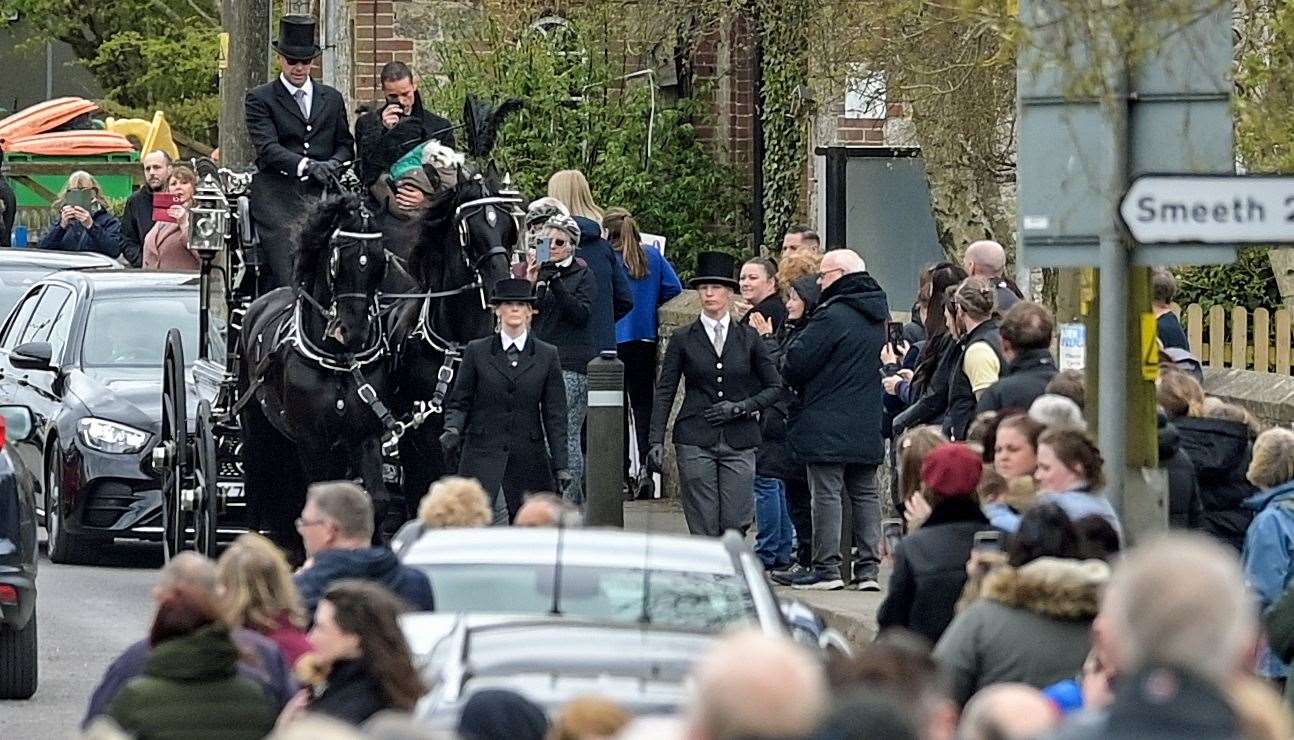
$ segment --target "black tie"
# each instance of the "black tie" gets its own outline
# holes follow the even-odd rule
[[[510,344],[506,352],[511,365],[515,367],[517,364],[520,353],[520,348],[514,343]]]

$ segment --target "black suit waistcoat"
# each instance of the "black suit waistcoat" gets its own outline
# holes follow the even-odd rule
[[[680,379],[685,380],[685,394],[674,426],[673,439],[674,443],[706,447],[716,445],[722,429],[726,443],[737,450],[758,446],[761,438],[759,420],[753,415],[745,415],[719,426],[712,425],[704,419],[703,413],[716,402],[754,400],[755,410],[767,408],[778,400],[781,381],[773,359],[754,330],[733,320],[729,322],[721,357],[716,355],[711,338],[699,317],[695,322],[679,328],[669,340],[656,388],[652,421],[651,440],[653,444],[663,443],[666,425]]]

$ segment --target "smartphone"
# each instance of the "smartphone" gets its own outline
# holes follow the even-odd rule
[[[903,332],[903,323],[892,321],[887,323],[887,341],[896,354],[900,344],[904,341]]]
[[[173,223],[176,220],[169,215],[169,208],[177,203],[176,196],[168,192],[159,192],[152,195],[152,217],[155,222],[159,221]]]
[[[386,95],[386,106],[384,106],[383,112],[392,105],[395,105],[401,107],[399,113],[402,117],[406,115],[404,111],[403,105],[400,100],[398,95],[392,94]]]
[[[904,523],[902,519],[892,518],[882,520],[882,530],[888,552],[892,554],[894,553],[902,537]]]
[[[91,206],[92,200],[91,191],[84,189],[69,189],[64,196],[64,204],[68,206],[80,207],[88,211]]]
[[[999,530],[983,530],[975,533],[973,537],[973,549],[978,551],[993,552],[1001,552],[1003,548],[1002,543],[1002,532]]]
[[[552,237],[541,237],[536,242],[536,264],[541,265],[551,261],[552,253]]]

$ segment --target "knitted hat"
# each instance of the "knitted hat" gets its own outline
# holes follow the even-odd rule
[[[975,493],[983,471],[983,464],[979,455],[968,446],[960,443],[952,443],[939,446],[930,453],[923,462],[921,470],[921,479],[924,486],[934,493],[947,497],[957,497],[970,496]]]

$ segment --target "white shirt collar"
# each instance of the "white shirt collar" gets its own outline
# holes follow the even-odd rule
[[[573,263],[574,257],[573,251],[567,258],[561,261],[556,263],[557,266],[564,269],[568,267]]]
[[[723,327],[725,336],[727,335],[731,319],[730,313],[725,313],[720,320],[716,320],[703,313],[699,316],[708,335],[712,338],[715,332],[715,327],[719,325]]]
[[[502,348],[506,351],[511,346],[515,344],[520,351],[524,351],[528,337],[528,330],[521,333],[515,340],[502,331],[499,334]]]
[[[312,79],[307,77],[306,82],[299,88],[296,87],[291,84],[285,74],[280,73],[280,82],[285,86],[290,95],[294,96],[298,89],[305,91],[307,101],[311,100],[313,91]]]

